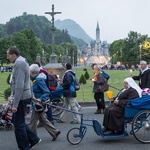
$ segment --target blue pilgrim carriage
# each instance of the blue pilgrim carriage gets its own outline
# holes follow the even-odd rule
[[[101,124],[95,119],[91,119],[91,120],[83,118],[83,114],[77,113],[81,115],[81,123],[79,128],[73,128],[67,132],[67,139],[71,144],[75,145],[80,143],[84,137],[87,130],[87,126],[92,126],[97,135],[102,137],[106,139],[117,138],[123,137],[127,136],[131,134],[139,141],[143,143],[150,143],[150,96],[145,96],[140,98],[134,99],[129,101],[125,108],[124,117],[124,128],[121,134],[115,134],[105,135],[103,132]],[[127,124],[131,124],[131,128],[130,132],[127,131]]]

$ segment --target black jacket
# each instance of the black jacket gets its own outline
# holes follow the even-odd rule
[[[134,76],[133,79],[136,80],[141,80],[141,82],[139,82],[139,86],[142,88],[150,88],[150,69],[149,69],[147,70],[142,74],[141,71],[139,75],[140,76]]]
[[[98,88],[100,86],[98,85],[103,85],[104,83],[104,75],[101,73],[99,73],[96,77],[96,81],[94,81],[93,90],[94,93],[99,92],[100,92]]]
[[[71,86],[73,81],[73,77],[71,76],[75,76],[75,73],[72,71],[70,70],[66,72],[63,78],[63,81],[62,86],[64,90],[63,91],[63,96],[66,97],[70,98],[71,97],[76,97],[76,92],[74,89],[73,92],[70,88],[70,86]]]

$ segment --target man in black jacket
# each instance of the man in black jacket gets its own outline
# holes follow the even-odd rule
[[[66,109],[68,109],[70,105],[71,110],[77,113],[78,113],[78,108],[77,110],[75,99],[76,101],[76,92],[74,87],[73,82],[75,82],[73,78],[73,76],[76,77],[74,72],[70,69],[72,69],[72,65],[70,63],[66,63],[65,68],[66,71],[64,76],[63,79],[62,88],[63,86],[63,93],[65,105]],[[60,117],[60,119],[56,122],[61,123],[66,122],[67,118],[67,111],[63,111],[63,112]],[[71,121],[72,124],[76,124],[80,123],[80,115],[78,114],[73,113],[73,119],[75,120]]]
[[[143,88],[141,89],[146,88],[150,88],[150,69],[149,69],[146,61],[141,61],[140,64],[141,68],[140,73],[138,76],[133,76],[131,73],[131,77],[135,80],[139,80],[139,84],[140,88]]]

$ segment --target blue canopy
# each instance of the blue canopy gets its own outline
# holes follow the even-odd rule
[[[130,105],[135,108],[144,109],[150,109],[150,95],[146,95],[148,96],[142,96],[144,97],[134,99],[129,101],[128,104],[129,105]]]

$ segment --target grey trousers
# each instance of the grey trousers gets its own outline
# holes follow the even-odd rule
[[[73,98],[69,98],[65,97],[64,100],[64,104],[66,109],[69,109],[69,105],[71,109],[71,110],[78,113],[78,108],[77,108],[75,100],[77,99]],[[64,110],[61,115],[60,118],[61,121],[66,122],[67,120],[67,114],[68,112]],[[81,119],[80,120],[80,115],[78,114],[74,114],[73,112],[73,119],[78,122],[80,123]]]
[[[47,118],[45,112],[44,111],[42,112],[37,112],[34,110],[32,110],[31,121],[30,120],[30,125],[32,132],[36,134],[37,136],[37,125],[38,121],[40,121],[44,127],[48,132],[51,136],[55,138],[57,133],[58,133],[59,130],[55,128]]]

